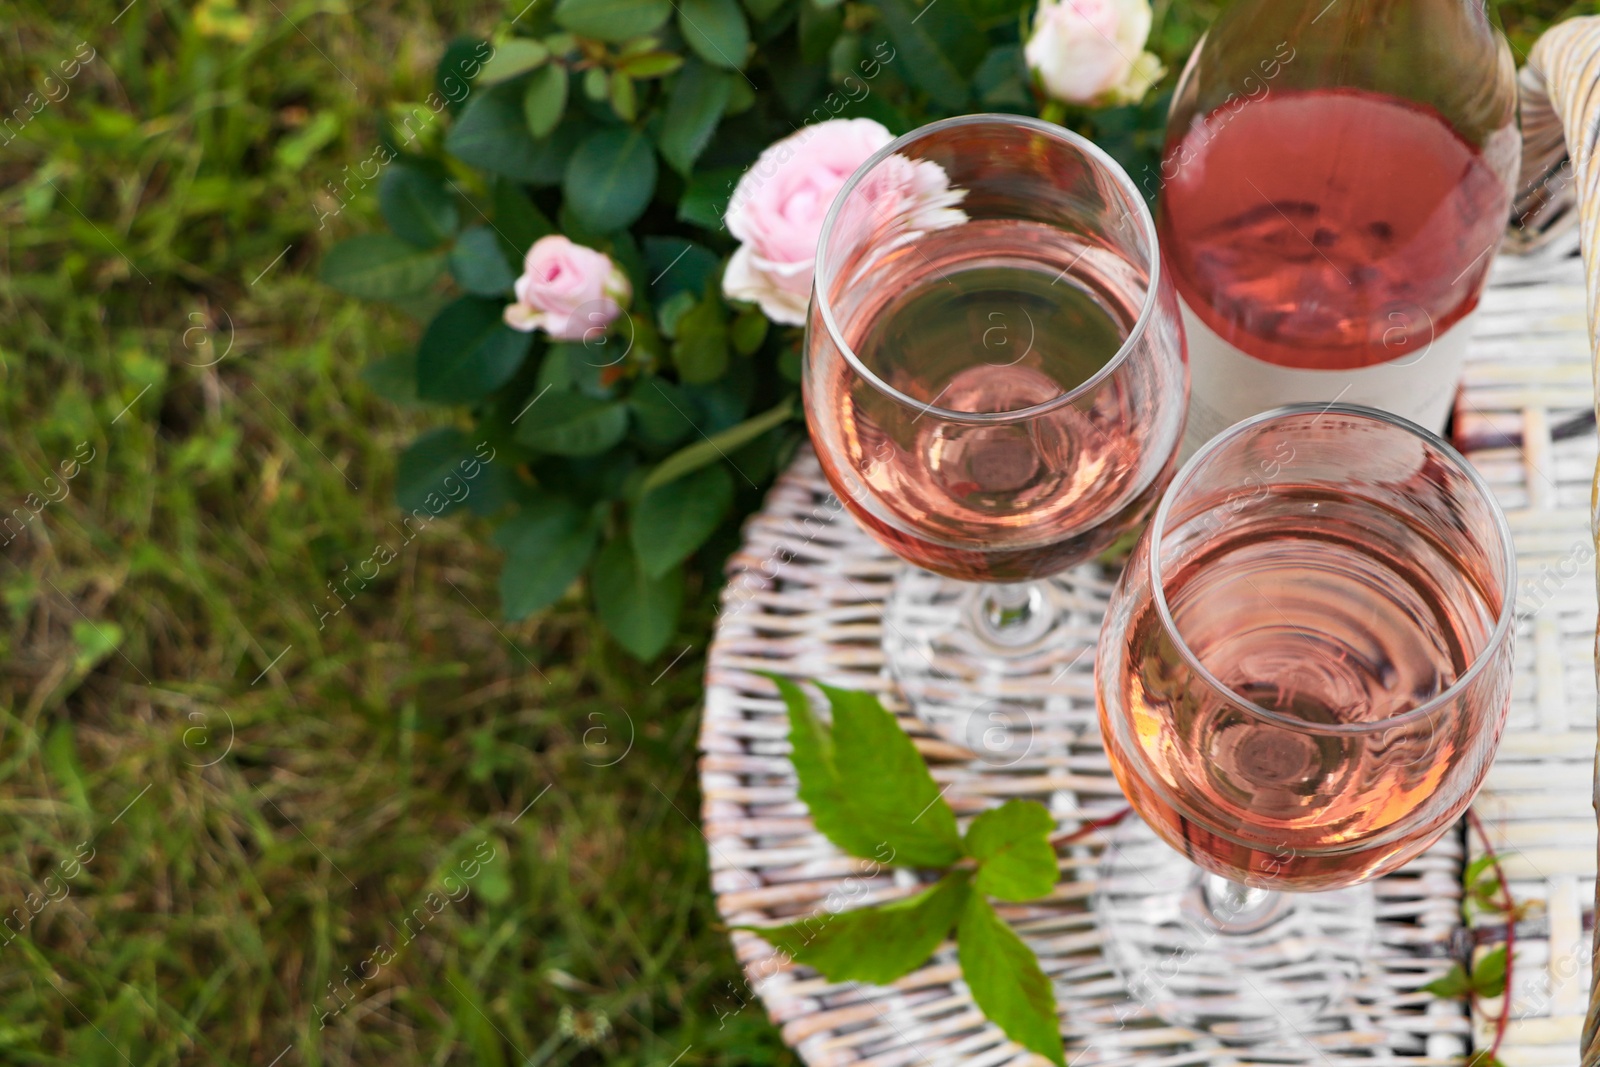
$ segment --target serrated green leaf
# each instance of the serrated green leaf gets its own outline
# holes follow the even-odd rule
[[[768,411],[685,447],[662,461],[643,482],[642,489],[647,491],[669,483],[747,444],[764,433],[789,420],[793,412],[793,397],[788,397]]]
[[[707,146],[728,103],[736,75],[713,68],[696,60],[690,60],[676,77],[668,93],[667,105],[658,136],[658,146],[662,155],[673,169],[684,175],[690,174],[695,161]]]
[[[417,350],[418,397],[433,402],[452,403],[478,400],[510,379],[521,364],[531,344],[531,335],[504,326],[501,302],[466,295],[449,304],[429,323]]]
[[[1505,945],[1500,945],[1486,953],[1476,961],[1471,972],[1470,979],[1472,991],[1479,997],[1492,998],[1501,996],[1505,991],[1509,957]]]
[[[446,135],[445,147],[454,156],[464,162],[488,172],[535,184],[550,185],[561,179],[579,133],[575,128],[563,135],[560,127],[545,140],[534,140],[524,119],[522,88],[514,83],[508,83],[473,95]]]
[[[689,47],[710,65],[731,70],[743,68],[750,41],[749,28],[736,0],[677,0],[679,30]]]
[[[792,750],[791,760],[797,772],[799,798],[807,807],[818,830],[844,853],[886,864],[895,858],[888,845],[855,817],[848,797],[840,783],[835,762],[832,730],[817,718],[805,693],[791,680],[769,674],[786,706]]]
[[[415,295],[427,289],[443,272],[446,257],[439,253],[422,251],[398,237],[387,234],[369,234],[352,237],[332,247],[322,261],[320,275],[323,282],[348,295],[371,300],[396,300]]]
[[[519,419],[515,435],[517,442],[537,452],[563,456],[588,456],[604,452],[621,440],[628,428],[628,408],[620,402],[588,396],[578,392],[553,390],[532,404]]]
[[[584,570],[593,555],[600,530],[591,511],[570,500],[547,493],[538,493],[495,531],[494,540],[507,554],[499,580],[503,612],[509,620],[523,619],[555,602]]]
[[[964,836],[965,851],[981,863],[974,887],[980,892],[1009,901],[1029,901],[1048,895],[1055,886],[1059,874],[1055,852],[1048,840],[1056,825],[1044,806],[1035,802],[1012,800],[998,808],[985,811],[975,818]]]
[[[566,109],[570,79],[566,68],[559,65],[550,65],[541,69],[528,81],[523,98],[523,114],[528,131],[536,140],[548,137],[559,123]]]
[[[1052,986],[1033,953],[1009,927],[980,893],[973,893],[966,899],[957,932],[958,954],[964,978],[979,1009],[1013,1041],[1063,1067],[1066,1063]]]
[[[459,212],[454,198],[441,177],[397,162],[384,173],[379,185],[379,204],[382,215],[393,232],[407,242],[423,249],[433,249],[454,235],[459,226]]]
[[[930,888],[910,898],[883,905],[833,913],[823,913],[779,927],[738,927],[756,933],[796,962],[811,966],[833,982],[857,981],[883,985],[904,976],[923,964],[946,938],[961,914],[970,893],[968,871],[951,871]]]
[[[660,576],[689,557],[716,529],[733,502],[733,477],[724,466],[708,466],[681,479],[675,484],[643,494],[633,509],[630,531],[634,550],[646,574],[652,578]]]
[[[421,508],[440,516],[455,510],[470,492],[471,486],[462,469],[463,462],[477,462],[473,440],[454,426],[431,430],[413,441],[401,455],[397,465],[396,496],[399,506],[409,513]],[[428,503],[429,496],[445,503],[437,512]]]
[[[515,277],[503,254],[499,236],[489,226],[473,226],[462,232],[449,254],[449,264],[452,275],[460,286],[468,292],[484,296],[504,296],[513,288]]]
[[[619,42],[651,32],[665,22],[671,12],[671,4],[666,0],[560,0],[555,10],[555,21],[565,29],[580,36],[611,42]]]
[[[1421,990],[1442,998],[1453,999],[1466,997],[1472,991],[1472,984],[1464,968],[1458,962],[1442,977],[1422,986]]]
[[[480,72],[477,83],[481,86],[490,86],[512,79],[546,64],[550,56],[549,49],[541,42],[527,38],[514,38],[502,42]]]
[[[652,578],[645,574],[627,541],[617,537],[604,546],[595,561],[590,581],[597,615],[606,628],[625,649],[642,661],[651,660],[664,649],[676,630],[683,599],[684,586],[682,568],[673,568],[659,578]]]
[[[818,684],[830,704],[833,717],[834,760],[840,786],[850,811],[865,833],[889,845],[897,864],[924,867],[943,867],[958,861],[964,853],[955,817],[911,739],[872,693],[839,689]]]
[[[633,129],[605,128],[590,134],[581,144],[568,162],[563,183],[566,206],[582,224],[602,233],[623,229],[635,222],[648,206],[656,184],[657,170],[655,155],[644,135]]]

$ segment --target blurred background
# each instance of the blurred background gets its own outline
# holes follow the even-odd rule
[[[360,596],[332,599],[337,579],[394,532],[397,456],[420,432],[454,422],[452,412],[412,404],[373,367],[415,344],[421,325],[405,308],[343,297],[318,281],[319,262],[335,240],[381,228],[375,191],[332,202],[318,192],[372,154],[386,107],[427,96],[446,43],[461,35],[487,36],[508,18],[508,5],[397,0],[59,0],[0,4],[0,103],[8,116],[65,60],[79,66],[26,121],[0,129],[0,511],[27,517],[0,535],[0,1064],[553,1064],[750,1065],[795,1062],[739,975],[711,902],[694,769],[698,699],[727,537],[715,540],[688,567],[685,606],[667,649],[645,663],[621,650],[575,592],[522,622],[504,622],[495,581],[501,564],[484,519],[461,513],[429,525]],[[1220,5],[1157,0],[1151,45],[1169,69],[1144,113],[1157,115],[1189,49]],[[1519,57],[1548,22],[1598,7],[1545,0],[1496,5]],[[871,23],[872,3],[849,3],[846,18]]]

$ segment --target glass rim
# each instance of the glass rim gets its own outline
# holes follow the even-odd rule
[[[996,113],[974,113],[931,122],[902,135],[872,154],[846,181],[832,201],[821,228],[816,253],[812,297],[830,340],[857,376],[894,401],[945,421],[992,425],[1027,421],[1058,410],[1092,391],[1121,366],[1146,333],[1157,306],[1161,279],[1161,261],[1157,232],[1150,208],[1126,171],[1111,156],[1088,139],[1062,127],[1033,117]],[[1003,412],[964,412],[923,403],[896,389],[866,366],[841,334],[825,291],[826,248],[843,205],[864,178],[886,159],[935,132],[958,127],[984,124],[1023,127],[1069,145],[1094,161],[1127,196],[1149,248],[1150,262],[1148,282],[1140,313],[1121,346],[1100,370],[1077,386],[1038,404]]]
[[[1189,667],[1196,672],[1200,680],[1237,707],[1269,722],[1306,734],[1359,735],[1404,726],[1430,717],[1440,708],[1457,700],[1482,672],[1508,638],[1515,616],[1517,562],[1509,524],[1489,485],[1468,460],[1446,440],[1402,416],[1363,405],[1302,403],[1277,407],[1238,422],[1206,442],[1177,472],[1165,493],[1149,528],[1149,571],[1153,600],[1163,629]],[[1384,423],[1410,433],[1459,469],[1488,506],[1499,545],[1505,579],[1498,616],[1480,652],[1446,689],[1406,712],[1369,722],[1318,724],[1271,710],[1247,699],[1219,680],[1200,660],[1186,642],[1172,615],[1162,580],[1161,543],[1172,504],[1198,472],[1221,449],[1262,424],[1314,412],[1322,414],[1332,413]]]

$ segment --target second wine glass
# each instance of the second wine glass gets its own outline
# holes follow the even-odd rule
[[[1019,759],[1038,715],[1063,694],[1062,674],[1093,639],[1091,616],[1076,630],[1059,625],[1069,612],[1089,607],[1074,586],[1046,579],[1100,553],[1145,519],[1172,474],[1187,401],[1187,363],[1174,291],[1162,276],[1152,216],[1125,171],[1093,144],[1053,124],[1007,115],[973,115],[930,124],[888,145],[865,163],[838,193],[821,233],[807,330],[804,391],[809,427],[821,464],[836,494],[870,533],[909,563],[886,608],[884,645],[889,668],[921,716],[992,763]]]

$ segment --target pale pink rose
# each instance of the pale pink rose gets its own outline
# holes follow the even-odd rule
[[[1025,50],[1026,65],[1037,74],[1044,90],[1051,98],[1073,104],[1135,103],[1164,72],[1156,56],[1143,50],[1151,28],[1152,12],[1149,0],[1041,0]]]
[[[824,219],[841,187],[871,155],[894,139],[880,123],[866,119],[834,119],[808,126],[767,148],[739,181],[724,218],[729,230],[741,243],[724,271],[723,290],[729,298],[757,303],[770,320],[803,326],[811,292],[816,251]],[[964,222],[966,215],[952,207],[964,197],[966,190],[951,190],[945,171],[931,161],[914,162],[897,156],[887,160],[863,194],[882,202],[882,217],[920,230]]]
[[[625,274],[604,253],[576,244],[563,235],[550,235],[537,240],[525,256],[524,271],[515,283],[516,303],[506,306],[503,320],[514,329],[527,332],[542,328],[553,340],[580,341],[609,325],[632,298],[631,286]]]

